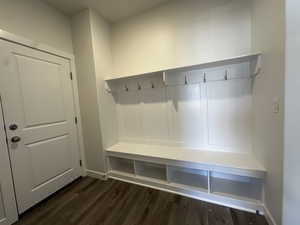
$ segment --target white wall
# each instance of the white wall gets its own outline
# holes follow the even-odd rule
[[[112,38],[114,69],[113,73],[117,75],[128,74],[132,74],[154,71],[172,67],[193,64],[218,58],[237,56],[242,54],[249,53],[251,49],[251,1],[229,0],[186,0],[184,1],[176,0],[142,14],[117,23],[113,25],[112,34]]]
[[[97,171],[103,171],[103,161],[101,131],[100,127],[99,112],[96,76],[95,68],[91,33],[90,14],[89,10],[85,10],[72,18],[73,41],[76,63],[78,82],[79,95],[84,141],[85,149],[86,165],[87,169]]]
[[[66,52],[71,53],[73,52],[72,46],[72,42],[70,20],[60,12],[53,8],[40,1],[36,0],[0,0],[0,29],[25,37],[31,40],[34,40]]]
[[[262,71],[259,78],[256,79],[254,85],[254,115],[255,119],[254,128],[254,149],[256,154],[268,171],[266,179],[266,190],[265,203],[278,225],[281,221],[282,198],[283,142],[283,107],[284,85],[284,0],[253,0],[253,6],[252,43],[254,51],[262,51]],[[278,100],[280,108],[279,113],[273,113],[273,102]]]
[[[73,40],[78,78],[78,82],[83,131],[86,155],[86,166],[88,170],[99,172],[105,172],[105,168],[104,147],[115,143],[116,131],[115,111],[112,97],[106,93],[103,79],[106,74],[110,74],[112,61],[110,39],[110,26],[102,17],[92,10],[85,10],[72,18]]]
[[[97,83],[98,93],[99,115],[102,134],[103,140],[103,147],[109,147],[117,142],[117,121],[113,118],[116,118],[116,110],[113,97],[105,91],[105,84],[104,80],[107,75],[112,73],[112,63],[111,40],[111,28],[110,24],[103,19],[103,17],[93,10],[90,10],[91,29],[93,50]]]
[[[299,212],[300,202],[300,194],[299,190],[300,184],[300,162],[299,164],[300,156],[299,144],[300,136],[300,104],[299,100],[300,80],[299,74],[300,30],[300,13],[299,15],[300,1],[286,0],[286,68],[285,93],[285,141],[284,148],[285,152],[284,157],[284,190],[283,199],[284,203],[283,216],[283,225],[296,225],[300,224]]]

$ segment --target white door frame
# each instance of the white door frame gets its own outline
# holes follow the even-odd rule
[[[75,61],[75,56],[72,54],[62,51],[56,49],[41,43],[35,41],[29,40],[25,38],[0,29],[0,39],[4,40],[24,46],[40,51],[57,56],[70,60],[70,64],[71,66],[70,71],[72,72],[73,80],[72,84],[73,88],[73,92],[75,108],[75,113],[78,120],[77,125],[77,131],[79,146],[79,150],[80,158],[82,162],[81,173],[82,176],[86,176],[86,164],[84,152],[84,146],[82,130],[82,126],[80,110],[78,90],[77,76],[76,72]]]
[[[0,199],[1,200],[0,205],[1,209],[3,205],[4,214],[4,218],[0,218],[0,224],[3,225],[9,225],[17,221],[18,219],[18,214],[13,183],[13,179],[11,171],[9,155],[9,152],[7,147],[6,138],[4,127],[4,122],[2,113],[2,109],[1,98],[0,99],[0,134],[4,134],[0,136],[0,196],[1,194]]]

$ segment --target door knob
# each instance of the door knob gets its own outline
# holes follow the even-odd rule
[[[17,136],[15,136],[11,138],[11,142],[14,143],[20,142],[21,140],[21,138]]]
[[[17,130],[18,129],[18,125],[16,124],[11,124],[9,127],[10,130]]]

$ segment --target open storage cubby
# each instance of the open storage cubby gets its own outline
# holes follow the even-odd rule
[[[167,177],[166,172],[166,166],[164,165],[153,163],[146,162],[140,161],[135,161],[135,167],[136,175],[142,176],[148,178],[152,178],[154,179],[166,181]]]
[[[228,174],[216,172],[212,172],[210,177],[211,187],[211,192],[214,194],[224,196],[232,197],[234,198],[250,200],[259,201],[262,199],[262,179],[255,178],[235,175]]]
[[[194,188],[199,189],[202,191],[208,191],[208,171],[196,169],[185,168],[183,167],[169,166],[168,169],[168,179],[170,183],[174,183],[174,185],[181,185],[185,186],[189,188]]]
[[[134,161],[129,159],[114,157],[109,157],[109,162],[111,170],[123,173],[134,174]]]

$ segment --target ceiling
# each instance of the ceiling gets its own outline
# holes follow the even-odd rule
[[[53,6],[68,15],[72,15],[86,8],[90,8],[94,9],[100,13],[105,18],[111,22],[116,22],[124,18],[137,14],[146,10],[154,7],[171,0],[41,0]]]

